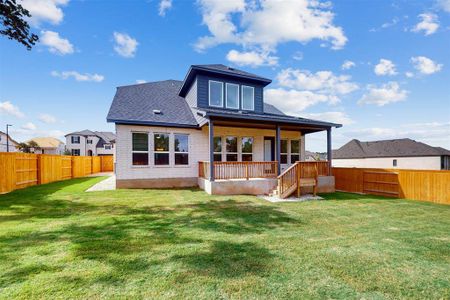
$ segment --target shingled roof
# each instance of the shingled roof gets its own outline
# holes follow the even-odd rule
[[[450,155],[450,151],[440,147],[435,147],[407,138],[402,139],[397,139],[376,141],[364,142],[354,139],[349,142],[338,149],[333,151],[333,159],[339,159],[364,158],[389,157],[405,157],[428,156],[435,156]]]

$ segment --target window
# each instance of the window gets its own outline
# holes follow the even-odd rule
[[[213,81],[209,81],[209,104],[210,106],[223,107],[223,83],[221,82]]]
[[[71,136],[71,143],[74,144],[79,144],[80,142],[80,136]]]
[[[397,167],[397,159],[393,159],[393,167]]]
[[[175,165],[188,165],[189,163],[189,136],[185,134],[175,134],[174,137],[174,143],[175,161]]]
[[[287,164],[288,162],[288,141],[286,140],[281,140],[280,149],[281,147],[280,156],[280,163],[283,164]]]
[[[237,141],[237,137],[226,137],[226,161],[238,161]]]
[[[239,85],[236,84],[226,83],[226,107],[228,108],[239,109]]]
[[[214,161],[222,161],[222,138],[220,137],[215,137],[213,138],[214,156]]]
[[[104,147],[105,150],[111,150],[111,144],[105,144]]]
[[[80,156],[80,149],[71,149],[71,155],[74,156]]]
[[[243,137],[241,141],[242,159],[242,161],[252,161],[253,147],[253,138],[251,137]]]
[[[135,165],[148,165],[148,134],[146,133],[141,133],[133,132],[132,135],[132,164]]]
[[[159,133],[155,133],[154,136],[154,151],[155,165],[169,165],[169,134]]]
[[[300,141],[298,140],[291,140],[291,164],[293,164],[298,161],[300,160]]]
[[[93,141],[89,139],[85,142],[87,142],[87,144],[92,144],[93,142]]]
[[[246,86],[242,86],[242,109],[247,110],[254,110],[254,88],[252,87]]]
[[[441,170],[450,170],[450,156],[441,156]]]

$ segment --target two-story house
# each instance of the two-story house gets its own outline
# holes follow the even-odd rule
[[[114,155],[115,151],[115,134],[111,132],[103,132],[87,130],[82,131],[74,132],[65,135],[66,139],[66,148],[70,153],[71,155],[78,156],[95,156]]]
[[[108,122],[114,122],[116,127],[116,175],[118,188],[184,187],[199,186],[213,194],[266,194],[276,187],[278,183],[277,176],[298,161],[304,160],[305,146],[305,134],[321,131],[327,131],[329,156],[331,159],[331,128],[342,125],[286,115],[275,107],[264,102],[264,88],[271,83],[270,79],[219,64],[217,65],[191,65],[183,81],[169,80],[118,87],[107,117]],[[325,167],[329,173],[330,164]]]
[[[11,138],[11,136],[1,131],[0,132],[0,152],[17,152],[18,150],[18,142]]]

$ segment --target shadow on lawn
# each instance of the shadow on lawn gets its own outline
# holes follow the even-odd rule
[[[217,200],[169,206],[132,207],[114,204],[93,205],[60,199],[65,198],[63,194],[47,199],[46,197],[57,192],[63,186],[56,185],[45,192],[28,194],[32,199],[25,197],[17,202],[4,198],[0,204],[1,209],[9,209],[14,211],[14,220],[19,220],[38,217],[51,219],[67,217],[67,224],[48,231],[34,231],[24,234],[4,236],[0,239],[0,259],[17,260],[18,267],[1,274],[0,287],[24,281],[40,272],[49,272],[48,267],[27,269],[20,265],[20,258],[34,247],[46,247],[54,243],[70,243],[70,250],[74,262],[92,260],[107,266],[111,271],[95,278],[95,282],[112,285],[132,278],[132,274],[146,272],[156,265],[166,265],[177,264],[190,275],[193,271],[199,275],[222,277],[236,277],[252,274],[263,276],[263,272],[272,262],[273,256],[267,248],[256,243],[231,241],[230,235],[259,234],[281,226],[298,225],[301,221],[291,217],[274,206],[262,205],[249,201],[238,201],[231,199],[221,201]],[[62,280],[92,284],[93,279],[84,279],[75,275],[63,276]],[[76,221],[69,219],[76,214],[86,214],[87,220],[78,217]],[[15,206],[30,206],[28,210],[15,209]],[[67,268],[57,264],[52,266],[57,273],[58,268]],[[98,216],[99,220],[93,220]]]

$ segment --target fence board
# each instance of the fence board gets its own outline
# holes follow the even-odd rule
[[[450,204],[450,171],[418,170],[378,169],[352,168],[336,168],[332,169],[335,177],[335,182],[336,190],[351,192],[372,194],[416,200],[426,201],[444,204]]]
[[[16,189],[24,188],[29,186],[48,183],[56,181],[69,179],[77,177],[82,177],[94,173],[109,171],[109,169],[105,170],[102,169],[102,159],[97,157],[66,156],[42,154],[12,153],[6,153],[2,152],[0,155],[0,194],[10,192]],[[111,162],[114,160],[111,157]]]
[[[101,168],[102,172],[112,172],[114,169],[114,157],[111,155],[107,155],[109,156],[100,156],[101,160]]]

